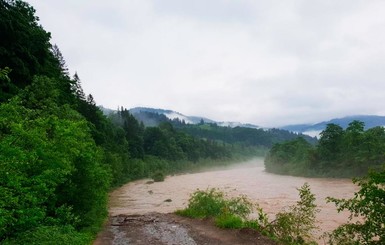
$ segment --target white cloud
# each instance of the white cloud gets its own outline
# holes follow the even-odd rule
[[[149,106],[176,110],[185,114],[198,115],[224,121],[230,120],[248,122],[265,126],[274,126],[292,123],[314,122],[352,114],[377,114],[384,113],[382,106],[385,102],[385,83],[381,81],[385,74],[385,34],[382,30],[385,25],[385,1],[346,0],[336,1],[326,0],[254,1],[248,0],[236,1],[224,0],[202,1],[157,0],[77,1],[44,1],[31,0],[45,29],[52,32],[54,42],[59,45],[72,72],[78,71],[86,92],[93,94],[97,102],[111,108],[121,105],[128,107]]]

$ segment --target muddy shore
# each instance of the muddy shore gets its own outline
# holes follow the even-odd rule
[[[98,236],[93,245],[237,245],[235,244],[244,245],[278,245],[254,230],[248,229],[238,229],[236,230],[222,229],[215,227],[213,221],[208,219],[192,219],[172,214],[149,213],[144,215],[123,215],[111,216],[103,231]]]

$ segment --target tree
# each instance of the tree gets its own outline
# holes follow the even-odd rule
[[[359,153],[364,134],[364,123],[360,121],[355,120],[350,123],[349,124],[345,131],[344,140],[344,147],[346,148],[346,152],[351,155],[355,155]]]
[[[381,126],[371,128],[367,130],[364,134],[361,144],[360,157],[366,159],[366,164],[368,167],[368,165],[372,167],[381,166],[385,161],[385,128]]]
[[[59,68],[60,68],[61,74],[66,77],[69,78],[69,73],[68,68],[65,61],[63,56],[59,48],[55,43],[51,48],[51,51],[55,59],[57,60]]]
[[[344,132],[343,128],[338,125],[334,124],[327,124],[326,129],[321,132],[320,134],[320,138],[318,144],[317,150],[321,159],[324,163],[329,165],[333,163],[338,160],[342,149],[343,138]]]
[[[85,101],[86,99],[86,98],[85,94],[81,86],[81,81],[76,71],[74,75],[74,77],[73,75],[71,90],[73,94],[74,94],[79,101]]]
[[[123,128],[125,132],[125,136],[128,143],[129,148],[130,156],[134,158],[143,158],[144,156],[143,143],[143,137],[144,129],[138,121],[131,115],[127,109],[123,109],[125,110],[120,111],[120,120],[122,123],[122,128]]]
[[[18,89],[17,88],[14,84],[12,84],[10,79],[9,76],[12,70],[8,67],[6,67],[3,69],[0,68],[0,104],[2,101],[6,101],[11,98],[13,94],[16,94]]]
[[[39,18],[35,16],[35,10],[28,3],[18,0],[0,0],[0,31],[1,35],[0,42],[0,67],[9,67],[13,72],[9,74],[10,79],[13,85],[20,89],[32,83],[33,76],[38,74],[52,76],[60,76],[60,68],[59,63],[54,57],[50,50],[51,46],[49,42],[50,38],[50,33],[46,32],[38,23]],[[14,96],[16,91],[11,86],[3,87],[3,92]],[[0,102],[5,102],[4,98],[0,97]]]
[[[0,163],[0,242],[4,239],[35,228],[41,226],[69,225],[78,228],[82,228],[100,225],[107,213],[106,209],[107,193],[110,178],[108,170],[101,162],[102,158],[102,152],[95,144],[91,137],[87,123],[82,116],[67,105],[61,106],[56,104],[59,96],[59,91],[54,80],[43,77],[36,77],[33,83],[24,90],[20,95],[13,98],[7,103],[0,104],[0,150],[1,154]]]
[[[355,193],[354,197],[350,199],[344,199],[328,198],[328,202],[334,202],[338,211],[348,210],[351,214],[349,218],[349,222],[339,227],[329,235],[330,240],[330,244],[347,244],[365,245],[384,244],[385,242],[385,166],[383,166],[382,170],[377,172],[372,171],[365,177],[352,180],[360,187],[359,191]],[[357,220],[354,220],[355,217],[361,217]]]
[[[273,145],[265,159],[265,166],[267,171],[288,174],[293,174],[297,175],[306,173],[308,170],[310,162],[309,160],[310,152],[313,148],[311,144],[301,137],[298,137],[297,139]]]
[[[315,203],[316,199],[314,194],[311,192],[310,187],[308,183],[304,183],[304,184],[301,188],[297,189],[299,192],[300,200],[294,205],[289,207],[287,211],[280,212],[276,215],[276,219],[267,226],[267,229],[270,234],[278,238],[278,240],[284,244],[315,244],[312,240],[312,232],[318,228],[316,224],[316,214],[320,211]]]

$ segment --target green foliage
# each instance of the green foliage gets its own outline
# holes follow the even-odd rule
[[[165,177],[163,172],[161,171],[157,171],[152,175],[152,180],[153,178],[154,182],[160,182],[164,181]]]
[[[328,198],[328,201],[335,203],[338,211],[348,210],[351,214],[349,218],[349,222],[339,227],[329,235],[330,240],[329,244],[385,244],[385,166],[383,166],[382,171],[375,172],[373,171],[369,172],[368,176],[353,180],[361,188],[352,199],[344,199]]]
[[[295,175],[300,173],[301,174],[306,175],[306,171],[309,167],[309,156],[313,150],[313,146],[302,138],[300,137],[296,139],[291,141],[280,143],[275,144],[270,150],[265,159],[265,166],[267,171],[282,174],[291,174]]]
[[[11,81],[8,75],[11,71],[12,70],[8,67],[6,67],[3,69],[0,68],[0,81],[2,81],[2,83],[5,82],[9,82]]]
[[[299,190],[298,188],[300,199],[296,205],[289,207],[287,211],[284,211],[277,214],[275,220],[268,225],[266,229],[270,234],[275,237],[281,242],[285,244],[309,244],[313,243],[312,238],[312,233],[310,233],[318,227],[315,225],[316,219],[316,213],[319,212],[315,203],[315,196],[311,193],[309,185],[306,182]]]
[[[12,70],[8,67],[5,67],[3,70],[0,66],[0,104],[1,102],[1,101],[5,101],[9,99],[12,95],[12,94],[16,94],[16,92],[17,88],[12,84],[10,79],[9,76]]]
[[[8,103],[0,105],[0,202],[0,240],[34,229],[42,225],[68,225],[83,228],[100,225],[106,215],[107,191],[109,187],[109,173],[101,163],[101,151],[96,146],[89,133],[87,123],[78,113],[67,106],[59,106],[55,103],[57,96],[53,80],[37,77],[32,85],[26,89],[20,97],[15,97]]]
[[[215,217],[220,215],[225,206],[224,203],[225,202],[224,198],[224,194],[216,189],[212,188],[212,189],[204,191],[198,190],[191,195],[187,209],[177,211],[178,214],[194,218],[198,218]]]
[[[330,163],[331,160],[336,160],[341,151],[343,146],[342,143],[344,132],[343,128],[338,125],[334,124],[328,124],[325,130],[322,131],[320,135],[321,136],[319,142],[317,151],[318,150],[320,157],[321,160],[326,161],[326,163]]]
[[[278,143],[295,139],[300,136],[285,130],[275,129],[268,129],[270,130],[241,127],[237,127],[233,128],[229,127],[222,127],[215,124],[200,124],[196,125],[180,123],[173,122],[176,128],[180,129],[180,130],[196,137],[203,138],[214,141],[218,141],[223,142],[227,144],[234,145],[241,145],[244,147],[256,146],[268,148],[272,147],[276,143]],[[311,143],[314,144],[318,141],[317,140],[306,135],[299,135]]]
[[[253,204],[244,196],[237,197],[233,198],[227,198],[224,193],[214,188],[204,191],[198,190],[191,195],[187,209],[177,211],[178,214],[185,216],[196,218],[221,217],[219,216],[236,216],[244,219],[251,213],[253,208]]]
[[[227,147],[221,145],[214,141],[199,140],[185,133],[176,131],[170,123],[163,123],[158,128],[152,127],[146,128],[144,134],[144,148],[146,153],[152,155],[173,161],[186,159],[187,160],[195,162],[202,158],[221,159],[231,158],[231,150]]]
[[[20,234],[20,235],[14,238],[5,240],[2,244],[7,245],[29,244],[32,245],[51,245],[58,244],[65,245],[82,244],[86,245],[91,243],[93,238],[92,234],[88,233],[84,233],[76,231],[72,226],[38,226],[37,228]]]
[[[305,145],[296,140],[274,145],[265,160],[266,170],[274,173],[296,175],[306,176],[335,177],[355,177],[365,175],[369,169],[378,169],[385,160],[385,156],[383,153],[385,150],[385,130],[382,126],[364,130],[364,123],[357,121],[352,121],[344,131],[340,126],[333,124],[328,124],[326,128],[321,134],[318,145],[314,148]]]
[[[244,223],[241,217],[231,214],[222,214],[215,219],[215,225],[221,228],[226,228],[237,229],[242,228],[244,227]]]
[[[0,102],[1,103],[15,95],[21,89],[32,83],[33,75],[46,75],[56,77],[61,77],[60,64],[51,51],[50,33],[46,32],[38,23],[38,17],[35,16],[35,10],[28,3],[18,0],[14,1],[0,0],[0,31],[1,35],[0,44],[0,68],[8,67],[13,71],[8,75],[12,83],[2,84]]]

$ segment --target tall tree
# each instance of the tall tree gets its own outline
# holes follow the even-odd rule
[[[325,127],[327,128],[321,132],[318,147],[319,156],[321,157],[321,160],[323,160],[330,164],[335,161],[337,161],[340,155],[342,148],[344,131],[342,127],[336,124],[329,124]]]
[[[102,152],[95,144],[91,137],[87,123],[82,116],[67,105],[58,105],[60,93],[55,80],[44,77],[35,77],[34,82],[23,91],[20,96],[16,96],[7,103],[0,104],[0,214],[0,242],[5,238],[13,236],[19,233],[32,230],[40,226],[68,225],[80,228],[101,224],[106,213],[107,191],[109,187],[109,174],[107,168],[101,164]]]
[[[46,32],[38,23],[39,18],[35,16],[35,10],[28,3],[18,0],[0,0],[0,31],[1,35],[0,42],[0,68],[9,67],[12,71],[9,75],[12,83],[18,88],[23,88],[31,83],[34,75],[40,74],[57,77],[60,73],[60,67],[59,63],[50,50],[51,46],[49,42],[50,38],[50,33]],[[14,95],[15,92],[11,86],[2,87],[4,93]],[[0,102],[4,102],[6,98],[1,97]]]

